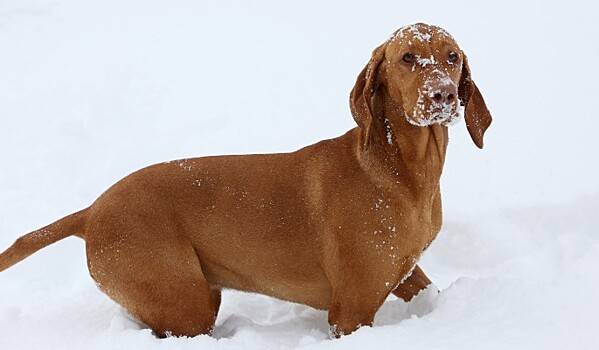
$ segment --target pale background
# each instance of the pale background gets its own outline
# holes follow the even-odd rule
[[[337,341],[328,341],[325,313],[267,298],[230,292],[225,295],[214,338],[159,340],[127,319],[121,309],[101,294],[87,275],[83,242],[73,237],[51,246],[0,275],[0,349],[213,349],[320,348],[499,349],[597,348],[596,319],[599,313],[599,166],[597,162],[599,27],[595,21],[599,10],[592,2],[570,1],[469,1],[303,1],[299,2],[163,1],[0,0],[0,250],[8,246],[16,237],[90,204],[103,190],[127,174],[151,163],[189,156],[290,151],[325,138],[335,137],[355,126],[348,109],[348,92],[373,49],[400,26],[420,21],[440,25],[452,33],[469,58],[473,75],[494,117],[483,152],[474,148],[462,123],[453,127],[442,184],[445,216],[444,229],[421,263],[442,292],[438,296],[428,292],[409,304],[390,298],[377,317],[376,326]]]

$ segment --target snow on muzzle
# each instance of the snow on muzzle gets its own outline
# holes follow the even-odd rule
[[[411,116],[406,116],[408,121],[413,125],[423,127],[435,124],[449,125],[460,118],[462,109],[459,105],[458,94],[458,89],[455,83],[451,80],[447,74],[437,69],[433,69],[427,76],[422,87],[418,89],[418,97]]]

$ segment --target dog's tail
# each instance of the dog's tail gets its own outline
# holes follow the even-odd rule
[[[40,229],[27,234],[17,239],[12,246],[0,254],[0,272],[5,270],[31,255],[37,251],[47,246],[65,238],[77,234],[82,235],[86,220],[88,208],[67,216],[51,224]]]

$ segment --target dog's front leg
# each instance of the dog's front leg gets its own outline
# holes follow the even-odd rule
[[[387,294],[381,292],[371,291],[366,292],[364,289],[357,288],[345,288],[339,293],[335,293],[328,312],[328,318],[331,336],[338,338],[343,335],[348,335],[363,326],[372,326],[375,314],[384,300]]]
[[[422,270],[419,266],[416,265],[412,272],[410,276],[404,280],[401,284],[397,286],[393,293],[397,297],[402,299],[407,302],[411,300],[415,296],[419,294],[419,292],[428,287],[431,283],[431,281]]]

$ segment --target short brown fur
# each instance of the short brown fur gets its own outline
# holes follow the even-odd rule
[[[482,148],[484,132],[492,120],[480,93],[471,79],[465,56],[454,41],[441,28],[418,24],[403,29],[374,51],[371,59],[359,76],[351,95],[351,112],[359,126],[337,138],[320,142],[292,153],[280,154],[209,157],[173,161],[148,167],[132,174],[111,187],[88,208],[20,238],[0,258],[0,272],[45,246],[73,234],[85,239],[89,271],[101,290],[154,330],[158,336],[172,335],[189,336],[211,333],[218,312],[221,289],[228,288],[259,293],[328,310],[331,328],[335,336],[351,333],[361,326],[372,324],[375,313],[391,292],[408,301],[431,282],[415,263],[440,230],[442,219],[439,182],[446,154],[448,129],[441,123],[414,127],[409,111],[417,108],[417,92],[427,76],[435,87],[436,81],[426,64],[413,68],[401,61],[406,50],[435,56],[435,62],[442,62],[449,49],[460,54],[457,66],[436,66],[452,81],[443,88],[455,89],[463,106],[468,129],[476,145]],[[419,33],[431,34],[431,40],[416,40]]]

